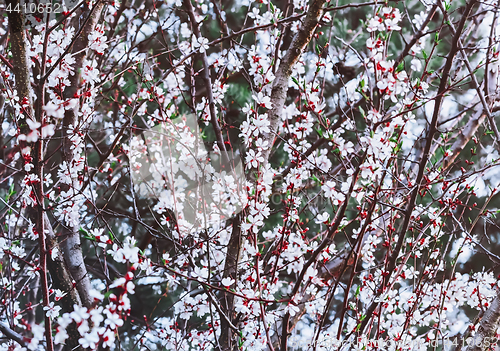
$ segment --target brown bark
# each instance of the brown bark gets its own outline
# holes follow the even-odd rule
[[[79,226],[69,227],[64,226],[62,232],[62,240],[60,244],[65,261],[74,280],[83,306],[91,309],[93,301],[89,294],[90,290],[90,279],[84,261],[81,245],[79,230]],[[75,97],[81,87],[81,70],[88,51],[87,48],[89,43],[88,38],[89,33],[94,29],[101,15],[104,3],[99,0],[92,9],[85,9],[81,17],[86,18],[83,29],[81,33],[74,43],[72,50],[75,60],[75,74],[70,77],[71,84],[67,87],[63,95],[67,99]],[[63,120],[63,131],[66,131],[71,124],[74,127],[78,126],[80,122],[78,118],[79,105],[73,109],[67,110]],[[69,137],[65,136],[63,140],[62,153],[62,160],[67,162],[70,168],[74,157],[71,149],[72,143]],[[76,195],[80,187],[78,180],[73,180],[72,186]]]
[[[274,140],[275,133],[281,120],[281,113],[284,108],[287,96],[289,79],[292,73],[294,65],[296,64],[311,39],[318,24],[318,22],[323,12],[323,7],[326,1],[324,0],[312,0],[308,8],[306,15],[302,25],[294,37],[288,49],[279,66],[274,80],[272,86],[271,99],[272,107],[268,114],[270,122],[270,130],[272,131],[264,136],[264,141],[268,141],[270,147],[262,153],[267,164]]]
[[[224,278],[229,277],[235,280],[234,286],[237,281],[238,264],[240,259],[242,244],[241,222],[244,214],[240,213],[233,220],[233,226],[231,236],[228,244],[223,276]],[[224,293],[221,302],[221,306],[222,310],[229,320],[221,318],[221,334],[219,340],[221,351],[227,351],[235,349],[236,344],[234,338],[231,328],[231,324],[235,316],[234,309],[234,295],[230,293]]]
[[[272,107],[268,114],[270,125],[270,132],[263,136],[264,141],[268,141],[270,147],[263,152],[264,162],[268,164],[271,149],[274,142],[274,136],[281,120],[281,113],[285,106],[288,90],[288,83],[294,66],[297,62],[310,41],[318,25],[319,20],[323,12],[323,7],[326,1],[322,0],[312,0],[309,5],[305,18],[303,22],[291,43],[277,70],[275,78],[272,85],[271,98]],[[281,342],[280,340],[281,350],[287,350],[287,341],[290,330],[288,324],[290,316],[288,312],[283,319]]]
[[[473,7],[477,4],[478,0],[470,0],[467,4],[455,34],[452,41],[452,46],[446,60],[436,98],[431,122],[426,137],[426,142],[418,168],[418,172],[413,190],[412,189],[411,197],[405,210],[404,219],[399,233],[397,237],[397,242],[391,254],[385,270],[388,274],[384,278],[383,285],[377,293],[377,297],[381,295],[384,290],[388,285],[393,273],[395,272],[396,264],[398,257],[404,242],[409,225],[413,209],[415,208],[416,200],[422,185],[423,176],[430,156],[430,151],[433,141],[434,136],[437,131],[437,124],[443,99],[445,94],[449,90],[448,80],[453,62],[456,55],[459,50],[459,44],[460,36]],[[361,323],[359,330],[362,334],[370,321],[374,311],[380,304],[374,300],[368,308],[366,313],[366,317]]]
[[[27,59],[25,40],[24,15],[21,11],[9,11],[8,14],[10,37],[11,51],[14,58],[13,63],[13,67],[16,83],[16,87],[22,114],[17,121],[21,134],[26,134],[30,132],[27,122],[29,118],[41,123],[41,118],[40,109],[37,109],[37,115],[33,116],[32,100],[30,95],[31,91],[31,85],[30,76]],[[39,264],[41,280],[41,289],[44,307],[49,305],[48,279],[47,262],[47,250],[45,236],[45,224],[43,218],[44,213],[43,180],[43,170],[42,157],[43,141],[40,137],[31,147],[31,155],[33,159],[34,169],[34,173],[39,179],[32,184],[36,202],[33,207],[33,216],[35,220],[35,227],[39,237],[40,262]],[[53,350],[52,330],[50,317],[45,316],[45,331],[46,347],[49,351]],[[13,9],[17,8],[21,5],[19,0],[9,0],[6,4]],[[26,142],[21,142],[22,147],[26,146]]]
[[[472,336],[472,342],[468,343],[470,346],[466,347],[466,351],[480,351],[489,349],[486,345],[492,344],[498,340],[496,337],[496,332],[500,325],[500,295],[497,295],[486,312],[484,314],[479,323],[479,326],[474,336]]]
[[[47,260],[47,265],[50,271],[53,284],[58,289],[67,293],[60,301],[60,304],[64,312],[72,312],[74,305],[82,306],[81,300],[79,295],[72,283],[72,279],[68,270],[65,264],[62,252],[60,251],[58,242],[49,220],[45,212],[44,216],[47,237],[47,247],[49,252],[52,252],[51,258]],[[67,328],[68,338],[65,342],[65,351],[76,350],[83,350],[78,342],[80,335],[77,329],[76,323],[71,323]]]

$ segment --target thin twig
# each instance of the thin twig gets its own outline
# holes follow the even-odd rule
[[[0,331],[8,338],[18,343],[21,347],[26,348],[28,347],[28,344],[25,342],[23,337],[19,334],[11,329],[6,325],[4,323],[0,323]]]

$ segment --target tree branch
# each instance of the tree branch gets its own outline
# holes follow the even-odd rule
[[[234,279],[233,287],[237,285],[237,275],[238,265],[241,253],[242,243],[241,223],[243,219],[243,213],[239,213],[233,220],[233,225],[231,235],[228,243],[224,268],[223,275],[223,279],[228,277]],[[221,307],[227,318],[221,319],[221,332],[219,340],[221,351],[232,350],[232,342],[231,323],[234,317],[234,295],[228,292],[223,292],[221,302]]]
[[[388,285],[390,279],[395,270],[396,262],[405,239],[416,200],[420,190],[424,173],[429,157],[429,153],[433,140],[434,135],[437,130],[437,123],[444,95],[448,89],[448,80],[453,62],[455,56],[459,50],[458,45],[459,40],[466,21],[473,7],[479,0],[470,0],[467,4],[465,8],[456,33],[453,38],[451,49],[444,66],[435,102],[433,114],[429,129],[426,138],[427,139],[421,159],[419,163],[418,172],[413,190],[405,212],[404,219],[398,237],[398,239],[385,270],[386,274],[383,280],[383,284],[376,293],[376,297],[380,296]],[[366,314],[366,318],[362,321],[359,329],[359,333],[363,333],[379,303],[374,300],[368,308]]]
[[[323,12],[322,8],[327,0],[312,0],[307,11],[304,21],[297,33],[292,40],[291,44],[281,62],[272,85],[271,96],[272,107],[268,114],[270,125],[270,133],[266,133],[262,139],[269,142],[269,148],[263,151],[264,163],[268,162],[269,157],[274,141],[274,135],[279,123],[281,119],[281,113],[285,105],[288,89],[288,82],[294,66],[302,55],[303,51],[310,41],[318,24],[319,19]]]
[[[27,60],[25,28],[24,27],[24,14],[20,11],[8,11],[11,50],[14,60],[13,65],[16,83],[16,87],[21,107],[22,114],[17,122],[23,135],[31,132],[26,121],[34,119],[41,127],[42,121],[41,107],[43,106],[43,101],[37,100],[37,112],[35,117],[33,114],[32,101],[30,93],[31,87],[31,81],[29,68]],[[33,160],[34,170],[34,174],[38,180],[32,185],[36,201],[32,208],[34,208],[35,226],[38,233],[38,240],[40,252],[40,260],[39,264],[41,279],[41,287],[44,307],[49,305],[49,300],[47,262],[47,253],[44,222],[43,217],[44,211],[43,176],[42,154],[43,152],[43,141],[40,130],[36,131],[40,135],[38,139],[31,147],[31,156]],[[46,347],[48,351],[53,351],[54,347],[52,337],[51,319],[44,314]],[[21,5],[20,0],[10,0],[6,3],[14,9]],[[21,147],[26,146],[27,141],[20,141]],[[42,92],[42,94],[38,94],[38,99],[43,93],[43,87],[39,87]]]
[[[63,239],[60,244],[65,261],[74,280],[83,305],[91,309],[93,300],[90,295],[90,279],[85,265],[81,247],[80,235],[78,226],[70,228],[63,227],[62,234]],[[65,99],[73,98],[77,94],[81,84],[81,73],[84,61],[87,55],[87,49],[89,42],[88,38],[90,33],[95,27],[100,17],[104,4],[102,1],[98,1],[92,9],[88,9],[84,12],[89,13],[83,27],[77,32],[81,34],[75,40],[72,49],[75,60],[75,74],[70,77],[70,85],[65,89],[64,94]],[[79,125],[78,116],[79,105],[72,109],[66,110],[63,122],[63,130],[67,130],[71,124],[74,128]],[[73,158],[72,143],[69,136],[65,134],[62,144],[62,159],[71,167]],[[74,180],[71,186],[75,192],[79,189],[78,181]]]
[[[24,340],[23,336],[19,334],[11,329],[6,325],[4,323],[0,323],[0,331],[8,338],[18,343],[21,347],[26,348],[28,347],[28,345]]]
[[[486,311],[480,321],[477,331],[473,337],[474,341],[466,348],[466,351],[481,351],[486,349],[483,345],[484,341],[491,341],[488,339],[493,339],[500,325],[500,294],[495,297],[490,306]]]
[[[203,64],[203,77],[207,94],[208,101],[210,114],[211,118],[211,123],[215,133],[217,142],[223,158],[224,165],[229,165],[229,160],[223,138],[221,129],[218,121],[218,117],[215,108],[215,102],[213,96],[212,82],[211,80],[208,61],[206,51],[202,49],[201,56]],[[193,33],[197,39],[201,37],[199,29],[198,24],[195,17],[194,10],[190,0],[183,0],[184,6],[189,16]]]
[[[460,38],[458,38],[457,45],[460,52],[470,75],[471,80],[483,106],[484,113],[488,119],[490,126],[493,131],[495,135],[495,142],[499,148],[500,146],[500,132],[499,132],[493,117],[491,113],[489,105],[483,93],[477,80],[473,69],[471,66],[466,53],[461,42]],[[448,15],[442,4],[441,0],[439,0],[438,4],[443,13],[444,16],[453,35],[456,35],[456,31],[453,24],[449,19]],[[485,77],[487,77],[490,72],[485,72]]]

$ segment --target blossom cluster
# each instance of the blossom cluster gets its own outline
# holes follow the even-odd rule
[[[224,344],[243,350],[274,349],[288,339],[288,347],[316,345],[318,349],[425,349],[429,340],[482,332],[469,316],[491,308],[500,288],[494,265],[476,259],[485,255],[496,261],[494,240],[484,240],[497,225],[492,200],[498,186],[496,168],[499,156],[490,139],[494,131],[472,137],[487,115],[460,120],[486,101],[493,104],[494,94],[480,100],[476,89],[463,93],[470,75],[461,60],[453,63],[441,106],[437,106],[436,89],[443,70],[437,57],[450,55],[440,36],[453,21],[438,26],[427,2],[411,8],[399,3],[332,6],[331,2],[294,0],[284,8],[277,2],[240,0],[235,8],[219,8],[218,2],[169,0],[163,2],[132,4],[90,1],[81,10],[67,11],[55,19],[47,18],[25,32],[31,91],[21,99],[18,76],[10,69],[12,48],[1,46],[9,54],[0,61],[5,108],[1,111],[2,153],[0,191],[2,197],[0,243],[0,323],[22,339],[1,340],[0,350],[37,350],[79,346],[88,350],[125,348],[201,350]],[[497,70],[493,33],[488,48],[466,44],[472,60],[478,60],[477,78],[483,70]],[[448,114],[430,129],[428,114],[436,106]],[[348,21],[353,6],[367,20],[357,26]],[[311,5],[324,4],[318,18],[311,18]],[[486,44],[487,34],[478,26],[475,34]],[[473,29],[488,12],[474,14]],[[443,159],[466,155],[449,166]],[[0,38],[9,35],[0,25]]]

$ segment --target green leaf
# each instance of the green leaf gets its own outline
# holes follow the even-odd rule
[[[403,61],[397,66],[396,71],[396,73],[398,73],[404,70],[404,61]]]
[[[314,174],[313,176],[308,179],[310,179],[316,182],[316,183],[320,183],[320,181]]]
[[[300,87],[299,81],[294,77],[292,77],[292,81],[298,86]]]
[[[95,236],[89,233],[84,229],[81,226],[79,229],[79,233],[83,235],[83,237],[91,241],[96,241],[96,240]]]
[[[79,233],[84,235],[85,236],[90,236],[90,235],[84,228],[80,227],[79,229]]]
[[[238,343],[239,349],[241,349],[242,348],[244,343],[243,340],[243,336],[242,331],[239,332]]]
[[[316,131],[320,137],[323,137],[323,132],[321,128],[319,127],[315,129],[317,130]]]
[[[439,32],[436,32],[435,35],[435,43],[438,44],[440,43],[439,36]]]
[[[422,54],[424,58],[424,60],[426,60],[427,62],[428,56],[425,50],[422,50]]]
[[[401,143],[400,141],[396,147],[394,147],[393,151],[395,154],[399,152],[402,148],[402,146],[403,142],[401,140]]]
[[[363,118],[367,117],[366,116],[366,114],[363,108],[361,106],[358,108]]]
[[[5,199],[6,202],[8,202],[11,197],[15,194],[16,194],[16,191],[14,189],[14,183],[10,186],[9,191]]]

